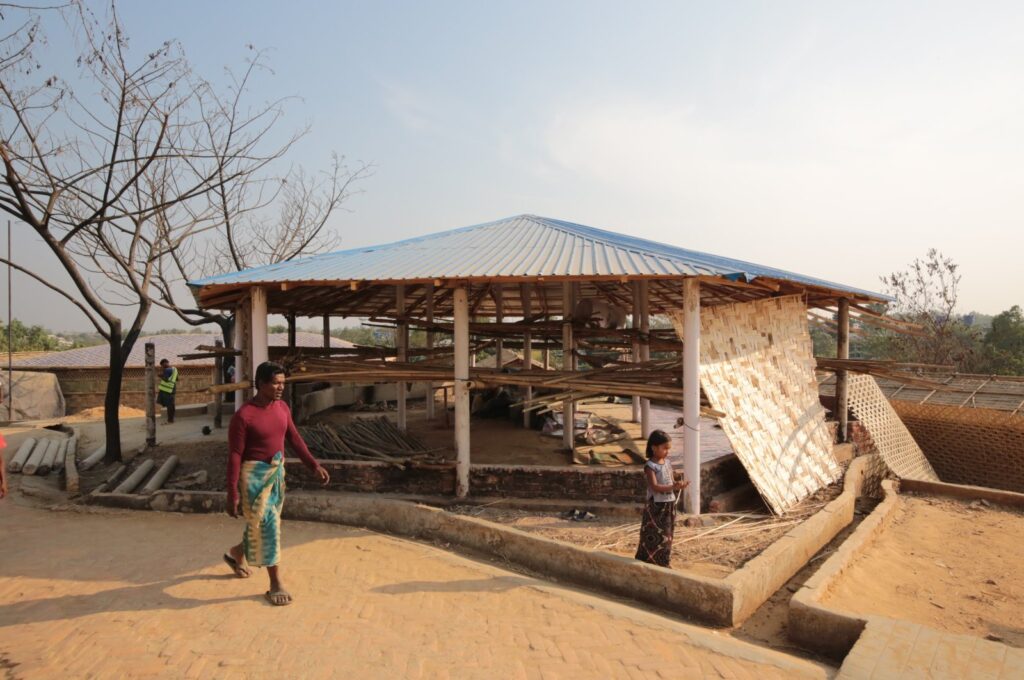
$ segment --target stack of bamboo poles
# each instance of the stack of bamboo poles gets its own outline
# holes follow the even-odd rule
[[[516,386],[533,388],[535,397],[521,403],[528,410],[549,408],[554,403],[598,396],[615,395],[637,397],[673,403],[682,403],[682,365],[679,357],[634,363],[613,360],[601,369],[582,371],[519,371],[509,372],[496,369],[476,367],[469,369],[472,387]],[[287,382],[329,382],[368,385],[378,383],[423,382],[443,383],[452,379],[452,368],[441,362],[450,361],[450,357],[438,352],[431,359],[415,362],[401,362],[378,359],[368,359],[294,356],[289,362],[292,373]],[[948,386],[912,374],[893,362],[855,359],[835,359],[818,357],[816,363],[819,370],[830,371],[844,370],[886,378],[919,387],[938,390],[949,390]],[[227,392],[250,387],[248,382],[209,386],[210,393]],[[705,401],[702,405],[702,415],[719,418],[727,414],[712,409]]]
[[[403,467],[412,464],[420,466],[444,462],[436,456],[436,450],[429,449],[418,439],[406,432],[402,432],[385,415],[375,419],[359,418],[345,425],[335,426],[324,423],[299,428],[300,433],[315,457],[324,459],[363,460],[386,462]]]
[[[863,374],[868,374],[878,378],[884,378],[902,383],[910,386],[939,391],[947,391],[954,389],[945,384],[924,378],[909,372],[906,368],[896,362],[884,360],[852,359],[843,359],[816,357],[817,369],[823,371],[833,372],[841,370]]]

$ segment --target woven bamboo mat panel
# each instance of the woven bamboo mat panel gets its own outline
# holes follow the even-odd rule
[[[1024,493],[1024,414],[1013,415],[996,409],[947,406],[930,404],[915,404],[893,401],[893,407],[922,449],[942,481],[959,484],[968,484]]]
[[[886,464],[898,477],[934,481],[939,481],[937,474],[919,446],[872,376],[860,374],[850,374],[848,380],[848,395],[850,408],[871,435],[879,452]]]
[[[769,507],[779,515],[813,492],[839,478],[841,471],[832,454],[833,437],[825,421],[825,410],[820,404],[814,370],[815,365],[806,317],[806,307],[799,296],[790,296],[701,309],[701,384],[713,408],[729,414],[719,422],[755,486]],[[681,310],[672,315],[678,333],[682,338],[682,314]]]

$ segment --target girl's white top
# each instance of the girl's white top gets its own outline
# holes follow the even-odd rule
[[[656,480],[659,485],[672,485],[674,482],[674,477],[672,465],[668,458],[665,458],[664,462],[660,464],[648,459],[646,466],[654,471]],[[674,492],[665,493],[655,492],[648,484],[647,493],[647,500],[653,499],[656,502],[672,502],[676,500],[676,496]]]

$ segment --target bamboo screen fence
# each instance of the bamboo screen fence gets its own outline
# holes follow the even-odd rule
[[[838,479],[841,471],[832,453],[832,435],[825,421],[825,410],[820,403],[815,375],[815,361],[806,319],[806,306],[798,295],[701,309],[701,384],[712,408],[728,414],[719,421],[756,488],[773,511],[781,514],[818,489]],[[682,311],[672,315],[678,335],[682,337]]]
[[[871,435],[884,462],[898,477],[931,481],[939,481],[938,476],[921,449],[871,375],[850,375],[849,380],[849,406]]]

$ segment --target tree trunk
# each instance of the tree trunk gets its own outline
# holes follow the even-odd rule
[[[104,403],[104,414],[106,445],[106,451],[104,459],[105,463],[122,462],[120,434],[119,405],[123,379],[123,351],[121,345],[121,331],[119,326],[111,329],[109,340],[109,372],[106,393]],[[153,394],[146,397],[153,398]]]

